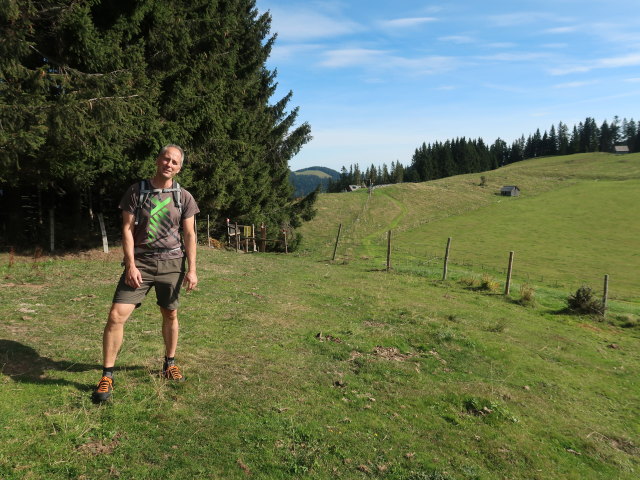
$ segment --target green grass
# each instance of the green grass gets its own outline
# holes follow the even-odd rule
[[[386,257],[386,237],[388,229],[393,231],[393,263],[398,269],[413,270],[422,261],[428,266],[441,265],[448,236],[453,238],[450,260],[453,264],[502,275],[506,269],[510,250],[515,252],[514,278],[521,282],[534,282],[572,292],[585,282],[601,292],[604,275],[610,275],[610,294],[613,299],[638,302],[637,271],[640,266],[640,255],[636,246],[640,231],[640,222],[634,221],[640,198],[640,155],[618,156],[606,154],[584,154],[565,157],[556,157],[525,161],[486,173],[487,186],[480,186],[479,174],[466,175],[418,184],[403,184],[379,189],[369,198],[366,192],[324,195],[320,199],[320,220],[304,226],[303,231],[309,251],[321,251],[330,259],[338,224],[343,222],[343,235],[337,257],[351,261],[377,259],[377,268]],[[522,197],[510,198],[495,195],[503,184],[518,184],[522,191]]]
[[[33,259],[0,254],[0,479],[183,479],[187,478],[334,479],[636,479],[640,470],[640,413],[639,408],[640,308],[631,288],[623,289],[624,264],[615,258],[620,255],[633,265],[635,249],[624,247],[625,235],[618,235],[618,247],[604,249],[597,233],[590,239],[610,271],[617,296],[606,319],[564,314],[568,289],[551,281],[528,283],[535,288],[535,303],[518,304],[518,290],[524,279],[516,275],[510,298],[481,286],[503,278],[498,267],[452,265],[449,280],[442,282],[440,261],[430,263],[398,244],[391,273],[383,272],[378,239],[393,225],[394,240],[415,243],[434,228],[454,238],[452,260],[463,245],[464,229],[473,224],[486,242],[500,242],[496,259],[522,234],[514,227],[503,241],[488,228],[513,221],[529,227],[528,245],[543,242],[549,230],[537,225],[544,211],[557,212],[574,198],[579,211],[580,200],[610,224],[626,207],[606,209],[606,199],[620,191],[608,182],[631,186],[624,192],[633,197],[633,155],[618,172],[615,157],[587,156],[582,178],[568,176],[572,167],[556,159],[544,159],[487,173],[489,188],[473,187],[474,176],[376,190],[370,199],[366,192],[321,196],[319,217],[306,227],[303,251],[294,255],[241,254],[199,249],[200,289],[182,297],[181,338],[177,357],[188,379],[184,385],[169,385],[157,377],[163,355],[159,316],[151,295],[127,324],[112,403],[94,406],[89,396],[100,375],[101,334],[120,268],[120,252]],[[567,285],[592,268],[579,249],[567,250]],[[493,195],[493,184],[518,183],[524,196],[507,200]],[[339,222],[345,234],[337,262],[329,262]],[[516,252],[516,266],[524,262],[524,243]],[[539,259],[531,267],[537,271],[547,263]],[[481,249],[490,263],[491,248]],[[578,234],[566,238],[582,241]]]

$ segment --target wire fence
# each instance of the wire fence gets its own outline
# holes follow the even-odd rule
[[[438,279],[462,280],[487,276],[505,287],[502,291],[508,290],[512,285],[516,288],[523,285],[535,286],[557,291],[556,295],[565,297],[584,284],[588,283],[598,286],[594,290],[600,291],[604,279],[609,277],[603,272],[596,272],[587,279],[577,279],[571,271],[558,268],[552,273],[540,273],[524,259],[518,259],[517,251],[494,252],[490,255],[458,248],[455,243],[455,237],[448,246],[446,241],[442,243],[441,250],[436,251],[431,243],[407,242],[403,239],[394,239],[394,230],[382,232],[362,238],[356,237],[356,229],[338,226],[334,235],[327,234],[314,237],[314,244],[318,246],[316,254],[325,259],[338,263],[361,264],[364,269],[372,271],[386,271]],[[608,293],[609,299],[624,300],[624,295],[616,295],[615,289]],[[503,261],[487,260],[478,261],[479,257],[503,258]]]

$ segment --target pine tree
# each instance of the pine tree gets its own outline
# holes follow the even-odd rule
[[[558,154],[559,146],[559,141],[557,133],[554,125],[551,125],[549,133],[547,148],[547,155],[551,155],[554,156]]]
[[[569,145],[570,143],[567,125],[559,121],[558,130],[558,155],[565,155],[569,153]]]
[[[631,151],[634,151],[635,139],[638,133],[636,122],[632,118],[627,122],[626,118],[624,118],[622,126],[622,135],[621,142],[628,146]]]
[[[0,183],[3,189],[11,178],[11,189],[47,190],[43,193],[69,210],[77,226],[81,196],[95,196],[106,206],[113,206],[127,185],[151,173],[153,157],[164,143],[180,143],[187,151],[187,162],[179,180],[195,194],[202,212],[220,220],[227,216],[239,221],[263,222],[279,228],[298,222],[299,207],[292,199],[288,162],[311,137],[308,123],[297,124],[298,108],[287,109],[292,93],[272,103],[276,74],[264,67],[276,37],[270,36],[270,15],[257,13],[254,0],[142,0],[137,2],[36,0],[20,2],[10,1],[0,4],[0,26],[4,34],[0,43],[0,149],[2,153]]]

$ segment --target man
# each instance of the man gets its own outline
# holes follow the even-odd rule
[[[179,326],[177,313],[180,287],[184,284],[188,291],[193,290],[198,282],[196,270],[196,235],[194,227],[194,215],[200,211],[192,196],[174,182],[174,177],[180,172],[184,158],[183,149],[176,145],[168,145],[162,148],[156,159],[156,172],[153,178],[133,185],[126,192],[119,205],[122,210],[122,242],[124,253],[124,271],[116,289],[103,336],[103,375],[93,394],[95,400],[101,402],[110,399],[113,389],[113,371],[116,358],[123,341],[124,325],[134,309],[138,307],[150,289],[154,287],[163,322],[162,331],[165,348],[165,356],[162,373],[166,379],[180,381],[185,380],[174,360],[178,340]],[[183,230],[184,246],[180,240],[179,227]],[[188,267],[185,269],[185,253]]]

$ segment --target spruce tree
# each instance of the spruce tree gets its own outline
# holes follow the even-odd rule
[[[103,206],[113,218],[117,218],[116,204],[125,187],[152,172],[154,156],[163,144],[174,143],[184,146],[188,158],[179,179],[197,198],[202,214],[209,214],[218,226],[225,217],[282,228],[298,222],[300,208],[291,198],[293,192],[289,180],[289,161],[311,137],[308,123],[297,124],[298,108],[288,108],[292,92],[272,103],[276,73],[265,66],[275,39],[270,33],[270,15],[257,13],[254,0],[141,0],[136,2],[49,0],[0,3],[0,125],[0,147],[1,157],[0,187],[18,195],[25,190],[37,190],[70,212],[71,227],[80,225],[81,201]]]

